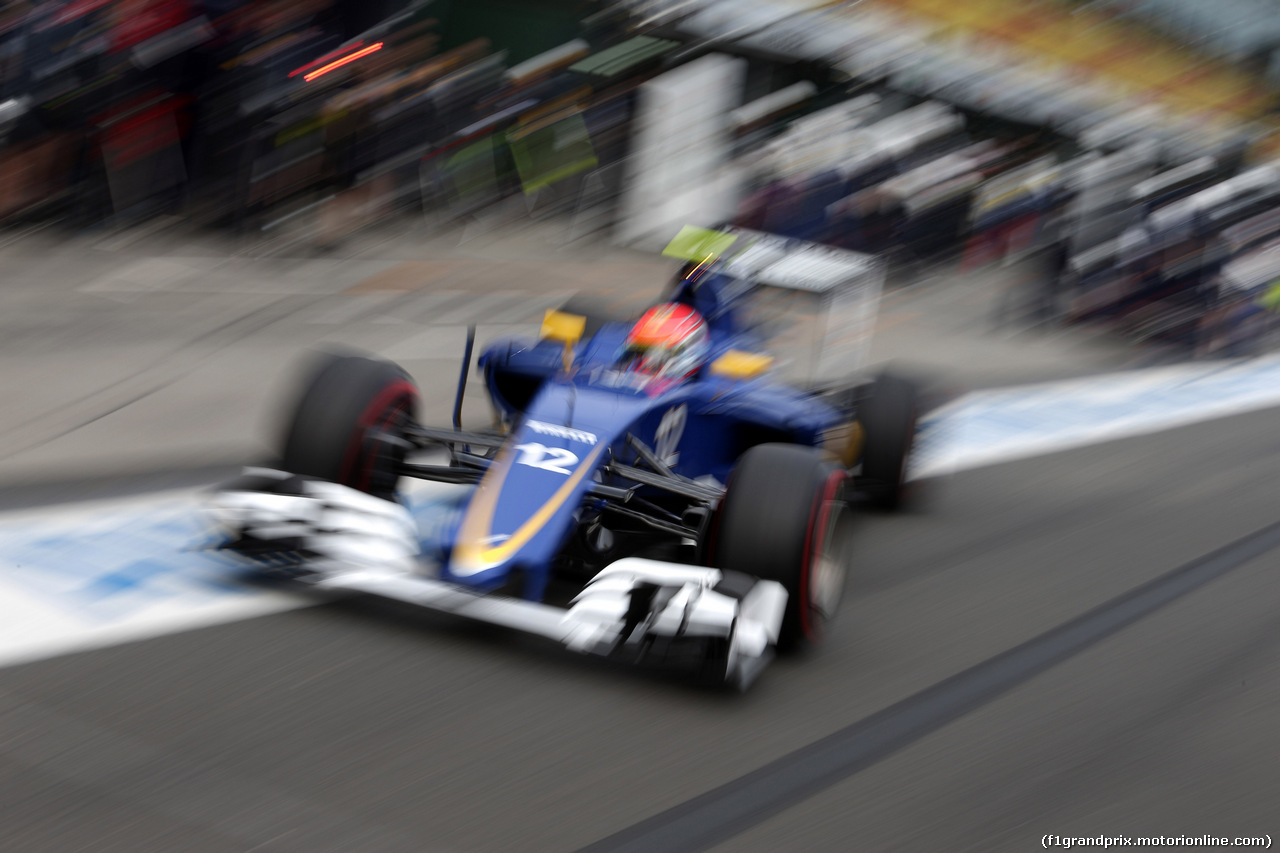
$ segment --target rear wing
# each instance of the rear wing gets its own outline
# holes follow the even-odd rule
[[[742,303],[744,320],[765,338],[769,351],[778,358],[778,368],[787,379],[813,385],[837,384],[863,368],[867,363],[885,277],[885,263],[875,256],[747,229],[731,228],[714,231],[685,226],[662,254],[699,264],[716,263],[719,271],[741,283],[742,289],[726,296]]]

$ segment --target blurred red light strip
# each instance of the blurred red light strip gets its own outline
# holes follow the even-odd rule
[[[383,47],[383,43],[379,42],[362,49],[332,62],[304,75],[304,80],[310,82],[320,76],[379,50]]]
[[[336,57],[342,54],[347,50],[360,47],[363,43],[362,40],[350,45],[345,45],[324,55],[317,59],[307,63],[299,68],[289,72],[288,77],[292,78],[310,69]]]
[[[80,2],[74,2],[61,8],[44,21],[37,24],[36,29],[42,31],[55,26],[60,26],[77,19],[110,4],[114,0],[80,0]]]

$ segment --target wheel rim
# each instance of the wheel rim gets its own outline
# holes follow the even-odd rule
[[[839,494],[848,476],[843,471],[834,471],[829,477],[816,500],[808,540],[807,563],[801,577],[800,606],[800,621],[803,635],[811,641],[819,641],[822,637],[824,623],[834,616],[842,597],[847,569],[846,547],[848,539],[846,532],[847,508]]]
[[[825,622],[834,616],[841,600],[847,575],[846,545],[847,537],[844,530],[847,512],[841,503],[828,507],[826,527],[819,550],[814,557],[809,599],[809,605],[819,622]]]

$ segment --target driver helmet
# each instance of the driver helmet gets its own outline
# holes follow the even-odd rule
[[[628,334],[623,348],[622,363],[627,370],[655,379],[674,380],[685,378],[696,372],[706,359],[710,348],[709,335],[706,322],[696,310],[684,304],[668,303],[649,308]]]

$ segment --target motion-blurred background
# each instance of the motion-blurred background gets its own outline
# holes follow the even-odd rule
[[[296,352],[325,341],[374,350],[424,378],[427,399],[444,399],[465,323],[480,323],[482,339],[513,330],[577,290],[633,307],[655,298],[672,269],[657,253],[682,226],[735,224],[875,254],[890,270],[871,357],[916,363],[949,397],[970,389],[1272,349],[1280,293],[1280,169],[1271,161],[1277,146],[1278,24],[1268,0],[1223,0],[1211,15],[1191,0],[1124,2],[865,0],[861,2],[502,0],[216,0],[80,0],[6,4],[0,19],[0,251],[5,254],[0,389],[28,401],[0,422],[0,471],[24,481],[114,468],[239,461],[256,452],[278,376]]]
[[[1045,836],[1275,835],[1280,640],[1276,612],[1279,357],[1273,355],[1280,305],[1280,7],[1275,0],[627,0],[52,0],[3,3],[0,19],[0,539],[0,851],[576,850],[670,813],[782,760],[765,780],[822,777],[806,798],[767,798],[715,850],[1030,850]],[[294,362],[319,343],[352,347],[401,363],[422,387],[424,423],[448,422],[465,342],[536,331],[543,312],[579,293],[628,309],[657,297],[678,266],[659,252],[683,225],[737,224],[874,254],[887,263],[869,360],[906,362],[946,404],[926,415],[919,448],[928,473],[951,472],[912,513],[859,516],[855,564],[840,621],[820,653],[775,663],[746,696],[714,694],[597,666],[492,632],[363,600],[313,608],[316,599],[239,583],[192,543],[205,536],[198,489],[267,458]],[[866,743],[924,709],[934,722],[874,761],[831,767],[815,744]],[[952,701],[1031,642],[1041,657],[1020,685]],[[1063,653],[1055,630],[1100,611],[1116,631]],[[471,381],[462,422],[487,423],[482,383]],[[1130,607],[1140,587],[1174,602],[1154,613]]]
[[[1024,264],[1030,286],[1018,309],[1043,320],[1099,321],[1125,334],[1199,354],[1261,346],[1277,301],[1280,176],[1268,163],[1277,143],[1275,86],[1280,82],[1280,22],[1268,0],[1168,0],[1077,2],[870,0],[818,4],[785,0],[590,2],[586,0],[368,0],[80,0],[6,3],[0,18],[0,216],[9,228],[47,222],[64,231],[154,226],[226,230],[247,244],[334,249],[363,229],[414,216],[428,231],[499,211],[504,222],[561,216],[567,239],[658,247],[681,223],[736,223],[889,256],[895,263]]]

